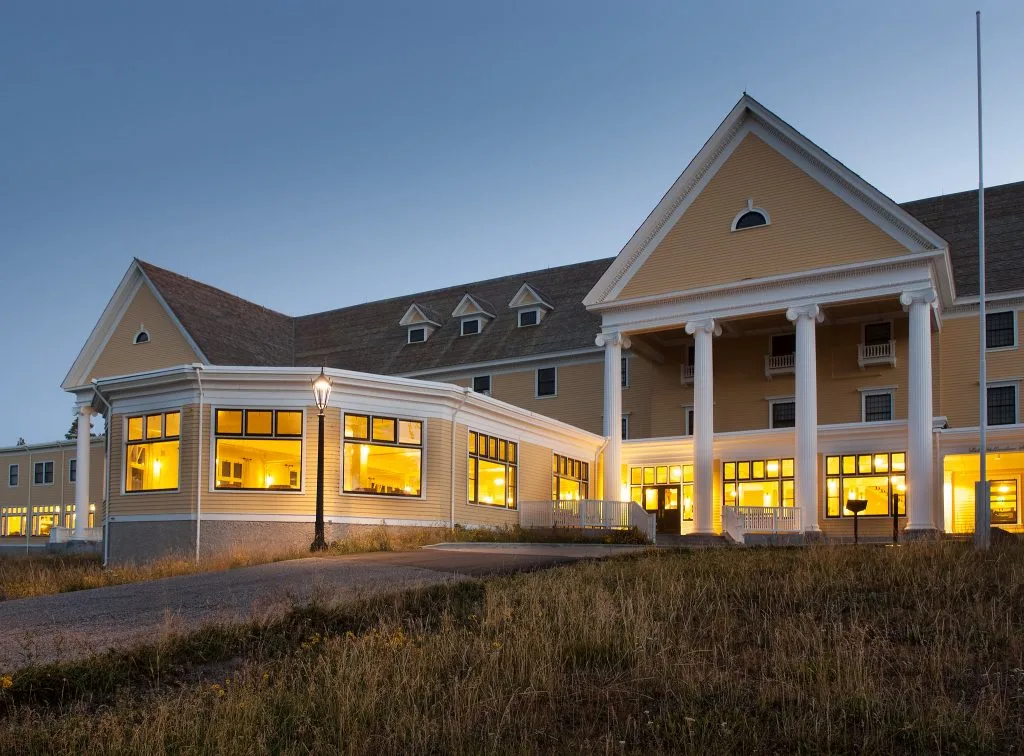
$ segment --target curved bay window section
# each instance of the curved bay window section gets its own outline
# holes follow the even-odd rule
[[[830,518],[852,517],[854,513],[846,508],[846,502],[852,500],[863,500],[868,503],[859,516],[892,516],[894,507],[899,516],[906,515],[906,456],[904,452],[877,452],[866,454],[827,456],[826,461],[826,516]]]
[[[795,502],[794,491],[794,460],[790,458],[724,462],[723,467],[723,483],[726,506],[761,507],[793,507]]]
[[[514,442],[471,431],[469,435],[468,448],[468,503],[516,509],[517,504],[518,444]]]
[[[346,413],[344,417],[343,493],[395,496],[419,497],[422,492],[422,421],[398,418]]]
[[[174,490],[178,489],[180,441],[180,411],[174,411],[127,417],[127,430],[125,464],[125,491],[130,493]]]
[[[215,490],[285,491],[298,491],[301,487],[303,414],[301,410],[272,410],[216,409],[215,414]]]
[[[554,453],[553,461],[552,500],[560,501],[585,500],[589,498],[589,463],[559,455]]]

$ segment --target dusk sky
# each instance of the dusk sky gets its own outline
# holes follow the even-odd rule
[[[5,0],[0,9],[0,86],[3,120],[0,148],[0,259],[4,260],[0,317],[5,337],[0,446],[60,439],[70,423],[72,400],[58,386],[135,255],[291,315],[616,254],[745,90],[897,202],[976,187],[974,9],[983,10],[987,184],[1024,180],[1024,151],[1021,147],[1024,2],[880,2],[461,2],[355,3],[275,2],[58,2]]]

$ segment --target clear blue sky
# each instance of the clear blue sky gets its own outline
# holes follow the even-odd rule
[[[71,398],[57,387],[134,255],[184,273],[286,313],[299,314],[466,281],[615,254],[745,89],[898,202],[975,187],[974,4],[935,0],[868,2],[508,2],[177,2],[5,0],[0,7],[0,258],[3,262],[0,322],[6,340],[0,386],[0,445],[60,438],[70,422]],[[1024,151],[1021,147],[1024,2],[982,2],[986,72],[986,176],[990,185],[1024,179]]]

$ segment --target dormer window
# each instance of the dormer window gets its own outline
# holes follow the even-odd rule
[[[412,303],[399,323],[399,325],[407,328],[407,344],[414,344],[426,342],[434,331],[440,328],[440,318],[432,313],[428,308]]]
[[[752,199],[748,199],[746,208],[739,213],[733,220],[731,230],[736,231],[768,225],[771,222],[767,212],[761,208],[754,207]]]
[[[522,328],[524,327],[535,326],[539,324],[540,317],[540,313],[538,309],[534,308],[535,309],[526,309],[518,311],[518,327]]]
[[[142,327],[136,334],[133,339],[133,344],[144,344],[150,342],[150,336],[147,331]]]
[[[417,327],[408,328],[408,342],[409,344],[426,342],[427,336],[426,327],[421,326]]]
[[[480,333],[481,329],[481,318],[466,318],[461,321],[461,335],[463,336],[476,335]]]
[[[452,318],[460,318],[460,336],[468,336],[480,334],[488,321],[494,319],[493,309],[485,302],[467,293],[462,298],[452,314]]]

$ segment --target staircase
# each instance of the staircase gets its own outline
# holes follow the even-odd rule
[[[675,535],[671,534],[658,534],[656,542],[657,547],[672,548],[716,548],[725,547],[729,545],[724,535],[702,534]]]

